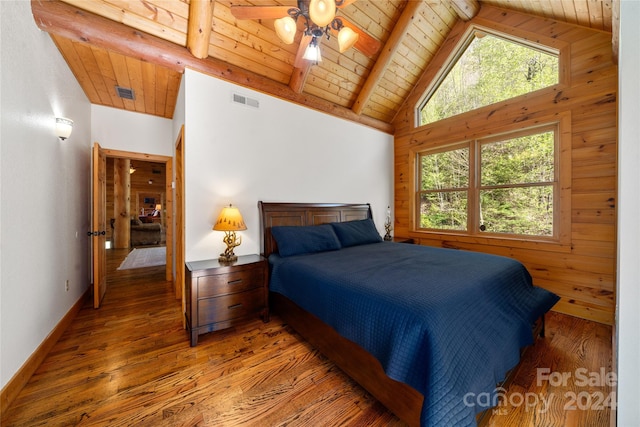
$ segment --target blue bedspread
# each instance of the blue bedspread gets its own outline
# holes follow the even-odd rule
[[[388,376],[411,386],[425,396],[421,417],[421,426],[476,426],[475,414],[488,408],[477,405],[478,393],[494,393],[496,386],[518,362],[520,348],[532,343],[531,327],[535,320],[552,307],[560,298],[546,290],[533,286],[530,275],[523,265],[513,259],[480,253],[388,242],[383,242],[312,254],[287,257],[271,256],[272,271],[270,290],[284,295],[331,326],[344,337],[360,345],[380,361]]]

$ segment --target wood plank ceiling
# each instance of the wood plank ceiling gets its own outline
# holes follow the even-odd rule
[[[274,32],[274,19],[251,20],[234,18],[232,7],[258,5],[297,6],[294,0],[72,0],[31,0],[36,24],[51,35],[91,103],[172,118],[181,76],[186,66],[244,86],[392,133],[392,123],[396,113],[457,21],[471,19],[484,4],[514,10],[616,34],[613,0],[441,0],[419,1],[393,0],[359,0],[338,9],[338,14],[380,43],[380,49],[371,55],[354,48],[339,54],[336,37],[324,38],[320,46],[323,60],[317,64],[306,61],[300,68],[294,65],[302,34],[299,30],[292,45],[283,44]],[[116,93],[116,86],[134,89],[134,100],[121,99]]]

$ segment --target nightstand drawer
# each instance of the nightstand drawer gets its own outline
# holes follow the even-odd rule
[[[250,289],[263,286],[264,276],[263,278],[264,270],[261,268],[255,268],[251,269],[246,269],[225,274],[206,276],[197,278],[198,284],[198,298],[204,298],[240,292]]]
[[[257,288],[252,290],[243,292],[226,295],[214,298],[202,299],[198,301],[198,324],[201,325],[225,321],[246,316],[252,313],[260,311],[265,305],[263,288]]]

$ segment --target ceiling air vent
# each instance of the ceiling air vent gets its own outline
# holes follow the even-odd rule
[[[119,97],[125,99],[134,100],[134,97],[135,98],[133,89],[129,88],[119,87],[121,86],[115,86],[116,92]]]
[[[239,94],[235,93],[233,93],[233,95],[232,99],[234,103],[236,103],[248,106],[255,108],[259,108],[259,101],[255,99],[249,98]]]

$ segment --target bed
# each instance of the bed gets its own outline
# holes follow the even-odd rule
[[[273,310],[305,338],[400,418],[413,426],[476,425],[488,408],[478,395],[495,396],[496,389],[519,362],[522,348],[532,343],[543,326],[544,314],[559,300],[556,295],[532,285],[531,278],[524,266],[513,259],[480,253],[382,241],[373,223],[370,206],[366,204],[259,203],[262,255],[270,260],[270,298]]]

